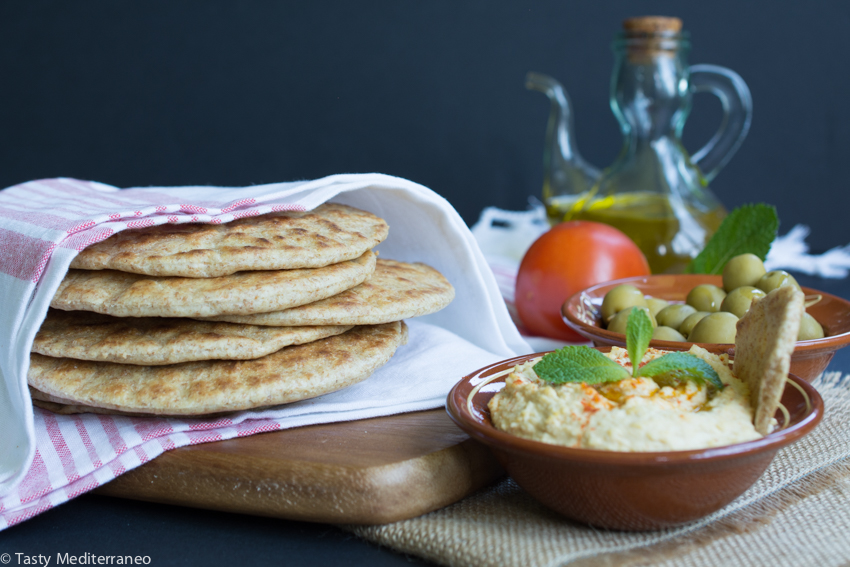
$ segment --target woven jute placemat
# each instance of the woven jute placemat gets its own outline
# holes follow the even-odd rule
[[[502,567],[643,565],[684,566],[745,565],[817,565],[821,567],[850,564],[850,375],[829,372],[813,382],[825,401],[825,417],[814,432],[799,442],[779,452],[767,471],[749,490],[725,508],[701,520],[682,527],[651,532],[639,533],[598,530],[566,520],[537,503],[509,478],[451,506],[414,519],[378,526],[349,526],[345,528],[367,540],[447,566],[498,566]]]

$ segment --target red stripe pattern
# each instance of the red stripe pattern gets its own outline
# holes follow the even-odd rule
[[[33,238],[20,233],[0,228],[0,273],[4,273],[23,280],[37,281],[50,255],[55,247],[55,243],[37,238]],[[20,252],[24,249],[28,251],[24,254]]]
[[[238,189],[206,188],[201,191],[184,191],[175,203],[167,190],[134,189],[124,190],[92,182],[61,178],[28,182],[0,191],[0,285],[7,286],[8,296],[31,299],[57,249],[73,254],[122,230],[171,223],[219,223],[280,210],[304,210],[303,206],[285,202],[286,185]],[[35,456],[24,478],[12,492],[0,498],[0,530],[21,522],[98,486],[170,449],[182,446],[231,438],[280,429],[282,424],[273,419],[251,419],[249,412],[240,417],[209,420],[138,418],[87,414],[62,416],[34,408]],[[9,329],[20,328],[22,309],[12,315],[17,321],[0,318],[0,339],[11,344],[14,340]],[[186,202],[186,195],[203,194],[203,201]]]
[[[284,203],[271,203],[259,204],[256,198],[229,199],[219,202],[162,204],[169,198],[165,193],[140,189],[122,191],[95,183],[64,178],[34,181],[8,188],[0,193],[0,242],[0,272],[22,280],[37,282],[56,245],[78,251],[124,229],[141,228],[160,224],[189,222],[218,224],[241,218],[283,210],[304,210],[300,206]]]
[[[30,470],[16,491],[0,500],[0,529],[20,523],[61,503],[95,488],[171,449],[182,446],[211,442],[278,430],[282,427],[275,419],[243,419],[235,424],[232,419],[190,420],[155,418],[141,418],[87,414],[65,416],[34,408],[36,430],[43,432],[50,442],[40,444]],[[58,464],[53,468],[47,463]]]

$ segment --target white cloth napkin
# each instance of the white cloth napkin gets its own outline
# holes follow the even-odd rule
[[[318,180],[237,188],[201,187],[141,188],[120,190],[103,184],[67,179],[36,180],[0,191],[0,407],[0,531],[99,485],[169,449],[180,446],[296,426],[364,418],[442,406],[449,389],[460,377],[488,363],[531,350],[512,323],[492,274],[472,234],[449,202],[428,189],[406,180],[378,174],[332,176]],[[49,304],[73,257],[83,248],[123,229],[166,223],[197,222],[216,223],[282,209],[310,209],[330,199],[367,210],[387,220],[391,229],[388,239],[377,248],[383,258],[424,262],[441,271],[456,288],[456,299],[442,311],[410,322],[410,340],[388,364],[367,380],[343,391],[270,410],[240,413],[218,420],[135,418],[91,415],[59,416],[32,407],[26,381],[31,345]]]

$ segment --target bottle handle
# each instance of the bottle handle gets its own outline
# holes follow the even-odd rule
[[[692,154],[691,159],[701,170],[706,181],[710,182],[728,162],[740,146],[748,132],[752,117],[752,101],[749,89],[741,77],[732,70],[716,65],[701,64],[690,66],[690,86],[692,93],[709,92],[720,98],[724,114],[720,127],[706,145]]]

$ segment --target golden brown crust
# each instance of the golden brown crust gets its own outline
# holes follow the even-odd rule
[[[228,323],[206,322],[180,318],[119,318],[90,312],[50,310],[33,343],[32,352],[48,356],[139,365],[161,365],[200,360],[245,360],[259,358],[277,351],[286,346],[305,343],[342,333],[352,328],[344,325],[334,326],[269,327]]]
[[[756,431],[763,435],[770,433],[771,421],[778,407],[790,366],[790,360],[796,340],[803,311],[804,294],[795,288],[786,285],[772,291],[763,298],[754,301],[749,310],[737,323],[737,329],[734,368],[735,375],[749,386],[750,398],[754,411],[754,423]]]
[[[265,313],[314,302],[337,294],[361,283],[374,272],[376,258],[374,252],[368,251],[358,258],[324,267],[287,270],[239,272],[231,275],[212,278],[155,277],[111,270],[94,271],[86,270],[69,270],[50,304],[56,309],[91,311],[121,317],[206,317],[227,314]]]
[[[34,406],[62,415],[70,415],[86,413],[91,413],[105,415],[118,415],[130,417],[151,417],[151,414],[147,414],[135,412],[126,412],[118,410],[102,408],[73,403],[67,400],[46,394],[31,387],[29,387],[32,402]],[[194,415],[190,417],[203,418],[213,418],[222,416],[233,412],[218,412],[216,413]]]
[[[201,415],[242,410],[294,402],[338,390],[363,380],[391,358],[398,346],[406,342],[407,332],[403,321],[382,325],[356,327],[342,334],[301,345],[287,347],[260,359],[245,361],[205,361],[150,367],[49,357],[32,353],[28,380],[31,387],[45,394],[49,402],[58,399],[70,404],[149,415]]]
[[[309,212],[279,212],[240,219],[224,224],[170,224],[140,229],[127,229],[83,250],[71,263],[71,269],[101,270],[108,269],[154,276],[176,276],[196,278],[220,277],[242,271],[316,268],[357,258],[387,238],[388,227],[385,221],[370,213],[340,204],[326,203]]]
[[[280,326],[315,325],[346,325],[379,324],[419,316],[438,311],[450,303],[454,297],[454,288],[439,272],[422,263],[408,263],[384,259],[378,259],[374,274],[362,284],[332,297],[313,303],[276,312],[247,315],[228,315],[211,318],[211,320],[257,325]]]

